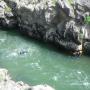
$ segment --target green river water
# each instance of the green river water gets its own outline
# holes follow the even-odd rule
[[[0,30],[0,68],[4,68],[8,69],[10,74],[11,74],[12,79],[16,81],[22,81],[31,85],[43,84],[47,84],[52,86],[53,87],[57,90],[90,90],[90,57],[88,56],[75,57],[68,55],[65,54],[61,52],[56,48],[54,48],[54,46],[43,43],[40,42],[20,35],[19,33],[13,30],[9,31],[10,30],[4,31],[6,30]]]

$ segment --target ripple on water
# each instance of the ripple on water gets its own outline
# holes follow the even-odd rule
[[[25,38],[24,38],[17,34],[10,34],[10,33],[6,31],[4,32],[0,32],[0,66],[1,66],[8,69],[11,74],[13,78],[14,79],[18,81],[19,80],[23,80],[21,81],[27,82],[34,85],[37,84],[46,83],[56,88],[56,90],[90,90],[90,69],[89,71],[90,63],[90,57],[83,57],[85,56],[78,57],[74,57],[65,55],[57,51],[49,46],[50,47],[45,46],[45,44],[38,43],[33,40],[28,40]]]

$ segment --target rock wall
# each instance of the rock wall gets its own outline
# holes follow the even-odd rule
[[[1,26],[18,26],[20,30],[20,31],[29,36],[37,39],[41,39],[46,42],[52,42],[60,47],[62,47],[69,51],[75,53],[73,54],[78,54],[82,53],[83,48],[85,48],[87,40],[87,38],[89,42],[90,38],[90,33],[88,30],[90,30],[90,28],[88,29],[87,29],[87,25],[84,21],[84,19],[85,17],[90,15],[90,1],[88,0],[1,0],[0,3],[1,12],[3,13],[4,18],[4,24],[1,16],[0,14],[0,18]],[[8,15],[9,19],[8,19],[6,14],[4,13],[6,12],[5,8],[1,8],[2,4],[4,6],[2,3],[2,2],[6,5],[11,9]],[[13,20],[13,24],[12,22]]]
[[[8,73],[8,70],[4,69],[0,69],[0,90],[56,90],[51,87],[47,85],[43,85],[29,86],[29,85],[22,82],[23,81],[17,82],[13,81]]]

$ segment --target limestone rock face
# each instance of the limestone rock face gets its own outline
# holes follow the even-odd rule
[[[28,35],[29,36],[37,39],[41,39],[47,42],[52,42],[58,45],[59,46],[64,48],[68,50],[73,52],[77,52],[82,51],[83,46],[85,46],[82,44],[86,42],[86,39],[88,39],[90,40],[89,32],[90,33],[87,29],[87,26],[85,22],[85,17],[90,15],[90,0],[4,0],[11,9],[11,11],[12,15],[16,18],[13,20],[16,20],[21,32]]]
[[[42,85],[30,86],[22,82],[23,81],[17,82],[13,81],[8,73],[8,70],[4,69],[0,69],[0,90],[56,90],[54,89],[48,85]]]
[[[7,4],[3,1],[5,0],[0,0],[0,26],[11,28],[16,26],[17,22],[15,19],[15,18],[11,10],[11,8],[7,6]]]

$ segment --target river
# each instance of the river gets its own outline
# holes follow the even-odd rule
[[[11,76],[13,80],[18,81],[22,81],[31,85],[44,84],[48,84],[55,88],[57,90],[90,90],[90,57],[88,56],[83,55],[80,57],[75,57],[68,55],[67,55],[59,50],[53,46],[49,44],[46,44],[42,42],[36,41],[38,40],[31,39],[19,34],[19,33],[13,30],[0,30],[0,68],[4,68],[8,69]]]

